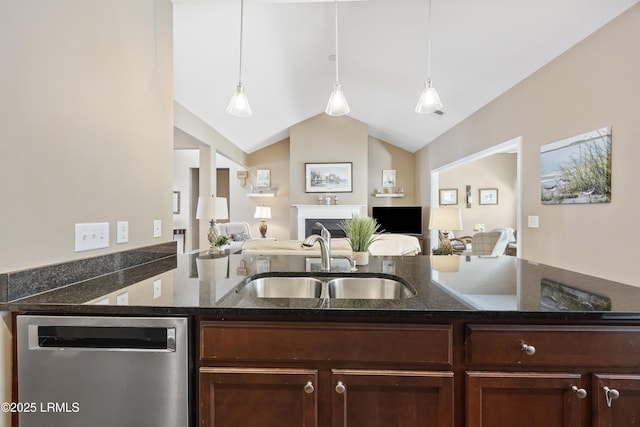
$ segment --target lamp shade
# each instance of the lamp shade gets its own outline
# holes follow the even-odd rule
[[[430,78],[426,83],[415,109],[416,113],[427,114],[433,113],[437,111],[442,110],[443,105],[438,94],[432,84]]]
[[[331,94],[327,105],[325,111],[326,114],[332,116],[339,116],[347,114],[350,112],[350,108],[342,91],[339,83],[334,84],[334,89]]]
[[[196,219],[208,219],[210,220],[215,218],[215,200],[213,196],[200,196],[198,199],[196,214]]]
[[[223,197],[216,197],[215,200],[215,219],[218,220],[224,220],[229,218],[227,202],[227,198]]]
[[[462,230],[462,225],[461,210],[458,208],[432,208],[429,223],[429,229],[434,230]]]
[[[242,84],[238,84],[234,93],[227,107],[227,112],[232,115],[240,117],[248,117],[252,115],[252,111],[249,103],[248,98],[244,90],[244,86]]]
[[[257,206],[254,214],[254,218],[259,219],[270,219],[271,217],[271,208],[269,207],[261,206]]]

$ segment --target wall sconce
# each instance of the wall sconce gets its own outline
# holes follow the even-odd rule
[[[248,175],[248,171],[244,170],[238,170],[236,173],[237,178],[241,181],[240,182],[241,186],[245,186]]]
[[[471,186],[470,185],[466,185],[466,208],[471,208],[472,200],[471,190]]]

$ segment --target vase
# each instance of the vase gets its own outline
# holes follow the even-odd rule
[[[355,252],[355,250],[352,254],[352,258],[356,261],[356,265],[368,265],[369,261],[369,253],[368,251],[362,252]]]

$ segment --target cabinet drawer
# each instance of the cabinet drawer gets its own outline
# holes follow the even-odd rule
[[[345,323],[331,324],[263,322],[213,322],[203,321],[200,325],[199,355],[202,360],[267,362],[288,361],[321,361],[422,364],[452,366],[452,327],[448,325],[399,325],[395,326]]]
[[[640,367],[640,327],[630,326],[520,326],[489,325],[468,325],[465,348],[467,364],[473,366],[560,366],[622,367],[627,368]],[[529,350],[529,355],[523,346],[533,346]]]

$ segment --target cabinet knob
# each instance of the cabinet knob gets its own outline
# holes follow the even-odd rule
[[[582,388],[578,388],[577,386],[572,386],[571,390],[575,393],[578,398],[583,399],[587,397],[587,392],[586,390]]]
[[[313,393],[314,391],[314,387],[312,382],[310,381],[308,381],[306,385],[304,387],[304,392],[308,394]]]
[[[526,354],[530,356],[535,354],[536,353],[536,349],[534,346],[523,343],[521,347],[521,350],[525,352]]]
[[[614,389],[610,389],[609,387],[605,386],[603,389],[605,393],[605,399],[608,407],[611,407],[612,401],[618,398],[619,398],[620,394],[618,390]]]
[[[338,394],[343,394],[346,390],[346,386],[340,381],[338,381],[336,386],[335,389]]]

